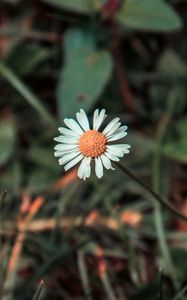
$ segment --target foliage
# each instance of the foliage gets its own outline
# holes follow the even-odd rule
[[[111,75],[112,69],[112,61],[109,53],[104,50],[96,50],[94,38],[90,33],[84,33],[75,29],[74,31],[67,32],[64,38],[65,46],[65,59],[66,63],[62,70],[61,78],[60,78],[58,86],[59,86],[57,95],[58,99],[58,106],[60,115],[73,116],[81,107],[86,111],[92,108],[95,101],[97,100]]]
[[[154,30],[158,31],[167,30],[172,30],[179,29],[182,25],[180,18],[176,14],[173,10],[165,1],[160,0],[154,1],[156,0],[141,0],[143,1],[135,0],[125,0],[124,4],[119,12],[116,17],[119,22],[130,28],[136,29],[147,30]]]
[[[97,180],[94,174],[86,182],[78,181],[75,170],[65,173],[53,156],[54,140],[58,126],[62,126],[64,117],[73,117],[80,108],[84,108],[90,117],[95,108],[107,108],[108,119],[117,116],[130,128],[126,140],[132,147],[131,153],[121,162],[150,187],[154,188],[164,198],[171,199],[174,207],[187,215],[186,189],[187,137],[187,87],[187,47],[185,21],[185,0],[64,0],[16,1],[2,0],[0,4],[1,15],[0,58],[0,88],[1,92],[0,109],[0,209],[0,299],[5,300],[52,299],[130,299],[185,299],[186,291],[187,225],[168,211],[156,206],[148,194],[118,168],[114,171],[106,171],[102,180]]]

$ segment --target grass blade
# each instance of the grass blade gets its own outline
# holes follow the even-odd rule
[[[15,73],[4,64],[1,61],[0,64],[0,74],[16,89],[31,106],[35,109],[46,122],[53,126],[55,126],[56,122],[46,109],[41,103],[40,99],[38,99],[37,95],[36,97],[26,84],[19,79]]]
[[[44,282],[45,281],[41,280],[39,285],[37,289],[33,298],[31,299],[34,300],[39,300],[40,296],[44,286]]]
[[[179,293],[172,299],[175,300],[182,300],[184,295],[187,291],[187,285],[185,285],[183,289],[179,291]]]
[[[81,279],[84,290],[85,295],[87,300],[91,300],[93,299],[91,295],[91,290],[88,278],[88,275],[86,265],[84,259],[84,255],[83,251],[80,250],[78,253],[78,266]]]

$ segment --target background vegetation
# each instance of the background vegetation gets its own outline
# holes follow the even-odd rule
[[[53,299],[100,299],[119,300],[186,299],[187,281],[187,224],[152,199],[144,189],[118,169],[113,173],[107,171],[100,181],[94,175],[84,183],[77,178],[75,169],[65,174],[53,156],[54,138],[65,117],[74,116],[79,108],[84,108],[91,117],[95,108],[106,108],[110,119],[117,115],[130,127],[126,140],[132,147],[131,153],[123,159],[122,163],[151,188],[170,201],[174,207],[187,215],[187,175],[186,171],[187,155],[187,51],[186,27],[187,5],[186,0],[38,0],[31,1],[10,0],[0,0],[0,92],[0,226],[0,294],[2,300]]]

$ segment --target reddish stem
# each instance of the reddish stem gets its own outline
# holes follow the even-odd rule
[[[135,111],[135,107],[134,98],[128,84],[125,73],[124,64],[122,59],[121,54],[119,49],[118,48],[116,52],[115,50],[115,55],[116,61],[115,59],[116,65],[116,71],[117,77],[119,81],[119,85],[122,97],[123,97],[123,100],[128,111],[128,112],[132,112],[131,113]]]

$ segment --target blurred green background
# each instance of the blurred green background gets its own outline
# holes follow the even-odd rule
[[[103,178],[99,180],[93,175],[85,182],[77,179],[75,170],[65,173],[53,155],[54,141],[58,126],[62,126],[64,117],[73,117],[80,108],[86,109],[91,121],[94,108],[107,108],[108,120],[117,116],[130,128],[125,142],[131,145],[131,153],[123,159],[122,163],[151,188],[172,203],[175,208],[187,215],[187,29],[187,0],[32,0],[0,0],[0,200],[0,295],[2,300],[52,299],[123,300],[187,299],[187,224],[157,203],[137,184],[116,168],[115,172],[106,171]]]

